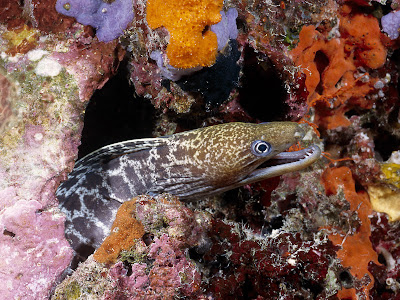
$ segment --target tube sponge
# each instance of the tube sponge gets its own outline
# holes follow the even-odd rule
[[[223,0],[184,0],[180,1],[172,0],[148,0],[147,5],[147,21],[150,27],[153,29],[163,26],[169,31],[170,39],[166,52],[170,65],[176,68],[191,68],[199,66],[210,66],[214,64],[216,60],[218,45],[217,34],[206,28],[221,21],[221,16],[220,12],[223,4]]]
[[[133,19],[133,0],[116,0],[110,3],[106,3],[101,0],[58,0],[56,4],[56,10],[60,13],[71,17],[75,17],[78,22],[84,25],[90,25],[96,28],[96,35],[100,41],[108,42],[118,37],[123,34],[123,31]]]

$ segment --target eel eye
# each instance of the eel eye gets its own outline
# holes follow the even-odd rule
[[[259,156],[265,156],[270,153],[272,149],[271,145],[267,142],[261,140],[257,140],[257,141],[252,142],[251,146],[251,150],[254,155]]]

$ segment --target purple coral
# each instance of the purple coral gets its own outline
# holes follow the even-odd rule
[[[165,59],[163,58],[163,54],[161,51],[157,50],[155,51],[154,51],[150,54],[150,58],[156,61],[157,65],[161,72],[162,76],[173,81],[177,81],[178,80],[183,76],[189,75],[203,68],[200,66],[194,68],[182,69],[176,68],[167,63],[165,66]]]
[[[399,35],[400,21],[400,11],[394,11],[396,12],[391,12],[381,18],[382,30],[386,33],[387,33],[389,37],[393,40],[393,39],[397,39]]]
[[[58,0],[56,4],[56,10],[60,13],[71,17],[75,17],[78,22],[84,25],[90,25],[96,28],[96,35],[100,41],[108,42],[120,36],[126,28],[133,18],[133,0],[116,0],[111,3],[106,3],[100,0]]]

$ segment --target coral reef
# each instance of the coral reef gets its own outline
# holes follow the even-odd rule
[[[342,9],[342,14],[339,20],[338,28],[332,28],[329,32],[321,33],[312,25],[303,27],[299,36],[299,44],[291,52],[294,62],[303,69],[306,76],[305,85],[307,89],[309,106],[316,106],[316,123],[323,126],[327,129],[332,129],[342,126],[349,126],[350,122],[345,115],[346,112],[357,107],[368,109],[373,107],[374,99],[369,94],[373,91],[378,89],[380,84],[379,78],[374,78],[369,74],[368,69],[374,69],[384,66],[387,51],[380,39],[381,34],[377,19],[372,16],[367,16],[357,13],[351,13],[351,9],[345,5]],[[340,37],[333,36],[338,29]]]
[[[211,66],[228,55],[236,54],[227,47],[229,40],[236,39],[238,32],[236,19],[238,10],[232,6],[222,7],[222,2],[215,1],[203,2],[199,1],[185,2],[185,5],[179,4],[182,14],[188,14],[189,19],[184,22],[178,22],[176,15],[178,9],[173,11],[169,17],[164,14],[166,20],[169,18],[172,25],[176,22],[176,26],[182,26],[176,29],[180,32],[193,31],[182,36],[182,44],[176,44],[177,52],[187,53],[187,59],[192,61],[184,67],[174,64],[168,50],[176,37],[171,40],[172,35],[167,28],[158,24],[153,26],[151,21],[155,18],[160,23],[163,19],[159,6],[138,1],[135,8],[132,25],[126,32],[122,40],[130,54],[129,61],[131,76],[131,80],[135,86],[135,90],[138,95],[149,98],[157,109],[174,111],[179,114],[188,112],[194,103],[203,103],[211,109],[220,105],[226,98],[210,102],[209,94],[218,95],[222,91],[228,94],[228,98],[237,98],[238,95],[234,93],[237,79],[237,71],[240,67],[240,62],[225,68],[218,67],[218,77],[215,76],[215,69],[205,67],[205,63],[195,62],[203,57],[195,53],[200,52],[208,53],[212,55],[205,54],[204,59],[208,60],[207,66]],[[203,73],[202,77],[211,77],[212,81],[210,85],[198,87],[198,79],[192,78],[201,69]],[[183,79],[196,88],[184,89],[174,82]],[[219,81],[222,75],[225,81],[231,80],[227,86],[211,84]],[[186,48],[185,39],[199,39],[202,43],[194,42]],[[208,48],[203,47],[208,39],[213,41],[213,46]],[[201,23],[202,18],[207,19],[214,15],[212,22]],[[149,7],[155,7],[155,14],[149,14]],[[183,59],[176,59],[180,63],[184,63]],[[169,8],[164,10],[174,9],[172,4]],[[242,45],[238,45],[239,53]],[[189,7],[185,12],[184,7]],[[211,75],[205,75],[209,71]],[[204,30],[205,36],[201,35]],[[200,22],[197,26],[196,20]]]
[[[400,1],[330,0],[239,1],[73,0],[42,0],[22,1],[2,0],[0,6],[0,190],[0,248],[4,258],[0,266],[1,298],[68,299],[88,298],[113,299],[145,298],[150,299],[398,299],[400,294],[400,199],[400,130],[398,10]],[[125,139],[164,135],[214,124],[236,121],[255,122],[290,120],[310,125],[299,149],[315,142],[325,150],[322,160],[308,169],[259,182],[213,197],[205,197],[186,204],[169,195],[139,196],[121,206],[111,234],[97,251],[79,266],[70,265],[73,254],[64,235],[64,217],[59,211],[55,191],[73,167],[78,152],[85,117],[85,136],[94,131],[99,140],[81,141],[80,157],[102,145]],[[108,118],[124,114],[127,125]],[[101,106],[102,110],[92,123],[86,120]],[[130,86],[123,95],[115,83]],[[86,105],[96,89],[102,89],[92,98],[90,109]],[[121,98],[125,99],[124,106],[115,105]],[[101,105],[99,96],[106,97]],[[109,80],[119,70],[118,76]]]
[[[5,284],[0,288],[2,297],[10,299],[19,298],[45,299],[49,296],[54,285],[71,262],[72,250],[64,236],[64,216],[59,212],[55,192],[58,186],[72,168],[77,154],[82,127],[81,116],[86,104],[94,90],[110,77],[115,70],[114,63],[120,58],[116,43],[104,48],[103,54],[83,57],[82,39],[86,38],[81,26],[72,27],[69,34],[75,35],[76,40],[49,34],[34,27],[42,28],[48,19],[34,19],[41,17],[40,13],[33,13],[31,7],[20,7],[18,3],[6,1],[5,9],[1,8],[1,20],[6,23],[0,24],[0,72],[1,126],[0,151],[1,155],[0,170],[0,209],[1,243],[2,253],[6,256],[1,265],[0,278]],[[75,49],[77,54],[74,60],[64,64],[70,48]],[[96,61],[101,55],[109,56],[99,65]],[[101,65],[105,68],[102,75],[97,72]],[[94,42],[89,48],[96,47]],[[48,18],[55,16],[49,13]],[[79,65],[86,68],[75,68]],[[64,22],[54,22],[59,25]]]

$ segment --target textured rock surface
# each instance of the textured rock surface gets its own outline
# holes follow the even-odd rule
[[[164,194],[155,198],[147,196],[139,196],[124,204],[118,211],[114,229],[118,233],[111,233],[95,254],[80,265],[73,275],[65,280],[58,286],[52,299],[70,299],[75,296],[84,299],[96,298],[101,299],[137,299],[141,298],[152,299],[173,299],[177,297],[188,297],[193,298],[200,297],[201,274],[197,265],[189,257],[189,247],[207,247],[206,229],[210,223],[205,213],[195,213],[189,209],[175,197]],[[133,236],[127,239],[123,249],[118,248],[121,243],[116,235],[129,235],[129,231],[137,231],[138,226],[142,234]],[[132,218],[127,218],[128,211]]]
[[[73,167],[80,142],[80,134],[83,126],[82,117],[86,104],[94,90],[102,85],[113,72],[113,63],[119,60],[114,51],[117,43],[106,46],[94,44],[83,50],[79,33],[75,32],[77,40],[69,40],[67,35],[60,39],[26,26],[16,30],[9,29],[4,25],[0,25],[0,109],[1,113],[0,136],[0,205],[1,251],[5,258],[0,265],[0,280],[5,283],[0,288],[2,297],[9,299],[20,298],[46,299],[55,282],[70,263],[72,251],[64,236],[64,218],[58,210],[55,192],[59,184]],[[94,54],[90,56],[85,56],[85,51]],[[103,74],[98,73],[99,68],[103,68]]]

